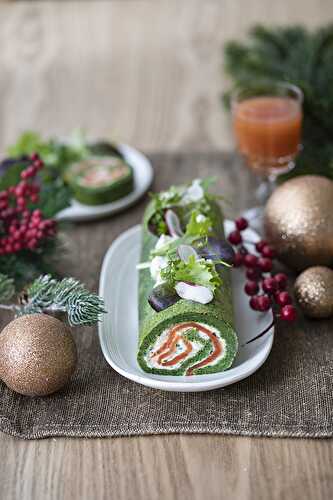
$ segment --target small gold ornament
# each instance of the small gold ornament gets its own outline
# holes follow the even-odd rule
[[[64,323],[53,317],[43,314],[23,315],[9,323],[0,334],[0,378],[9,388],[23,395],[36,396],[42,396],[50,394],[62,388],[69,380],[76,368],[77,358],[76,347],[70,329]]]
[[[305,315],[306,315],[312,318],[327,318],[333,315],[333,270],[329,268],[320,266],[316,266],[308,269],[299,275],[295,283],[295,296]]]
[[[280,260],[289,266],[300,271],[312,265],[325,265],[329,266],[333,264],[333,181],[320,176],[308,175],[294,178],[286,182],[276,189],[268,201],[265,211],[265,232],[267,240],[275,249]]]

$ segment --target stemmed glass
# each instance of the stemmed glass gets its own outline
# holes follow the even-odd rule
[[[254,172],[262,177],[264,182],[260,185],[256,193],[257,199],[262,206],[274,189],[277,177],[281,174],[293,169],[295,165],[295,159],[301,147],[302,104],[303,100],[303,93],[297,86],[282,82],[255,82],[247,87],[234,92],[232,96],[231,105],[233,126],[237,147],[245,162]]]

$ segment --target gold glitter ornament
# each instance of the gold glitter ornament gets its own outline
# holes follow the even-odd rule
[[[308,269],[299,275],[295,283],[295,296],[305,315],[306,315],[312,318],[327,318],[333,315],[333,270],[329,268],[321,266],[316,266]]]
[[[7,386],[20,394],[32,396],[44,396],[52,393],[62,388],[69,380],[75,370],[77,361],[77,350],[70,329],[64,323],[53,317],[43,314],[23,315],[9,323],[0,334],[0,377]]]
[[[294,269],[300,271],[312,265],[333,265],[333,181],[320,176],[308,175],[294,178],[286,182],[276,189],[268,201],[265,210],[265,216],[264,221],[266,238],[275,249],[279,259]]]

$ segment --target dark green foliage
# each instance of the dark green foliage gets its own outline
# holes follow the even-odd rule
[[[58,240],[54,238],[45,240],[42,247],[35,251],[23,250],[16,254],[0,256],[0,273],[6,275],[13,280],[17,291],[33,281],[38,276],[42,273],[50,273],[55,274],[56,260],[59,253],[64,253]]]
[[[66,141],[61,141],[53,138],[49,139],[44,139],[38,132],[28,131],[24,132],[18,139],[16,143],[8,148],[8,153],[11,159],[20,157],[23,155],[30,155],[34,152],[38,153],[44,162],[44,167],[39,174],[41,181],[40,201],[36,207],[41,208],[45,217],[52,217],[60,211],[70,205],[72,194],[72,188],[67,183],[64,177],[64,173],[70,165],[90,156],[116,156],[122,158],[122,155],[116,146],[106,141],[101,141],[89,144],[86,140],[84,133],[77,129]],[[6,180],[0,166],[0,190],[17,183],[20,178],[20,173],[23,168],[22,161],[17,160],[17,164],[11,166],[10,171],[6,172]],[[2,163],[12,161],[7,159]],[[130,191],[133,187],[129,185]]]
[[[236,88],[255,86],[262,80],[284,81],[292,83],[300,87],[304,94],[304,114],[303,141],[304,149],[297,159],[296,168],[283,178],[305,174],[317,174],[326,176],[333,179],[333,24],[311,32],[301,26],[294,26],[279,28],[269,28],[258,25],[250,30],[249,37],[246,43],[235,41],[228,42],[225,47],[225,68],[227,73],[231,77]],[[229,92],[224,95],[224,103],[228,105],[230,97]]]
[[[15,292],[15,289],[13,280],[7,276],[1,273],[0,274],[0,300],[2,301],[6,301],[10,300],[13,296]]]
[[[41,185],[40,200],[37,207],[41,208],[45,217],[53,217],[57,212],[70,205],[71,193],[63,178],[63,174],[66,168],[72,163],[80,160],[88,153],[83,136],[78,132],[74,134],[66,143],[58,141],[54,139],[43,139],[38,133],[31,131],[27,131],[21,135],[16,143],[8,148],[8,153],[11,158],[16,158],[22,155],[31,155],[33,152],[38,153],[44,162],[44,167],[39,174],[41,181]],[[15,169],[11,168],[11,185],[16,184],[20,178],[20,169],[18,165]]]

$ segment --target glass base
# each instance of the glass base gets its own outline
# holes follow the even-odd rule
[[[257,206],[248,209],[244,211],[242,215],[248,220],[251,228],[255,230],[258,234],[262,236],[264,233],[264,206]]]
[[[243,154],[243,158],[247,166],[256,173],[266,176],[274,176],[276,177],[291,170],[295,167],[295,155],[291,155],[279,158],[261,158],[248,156]]]

